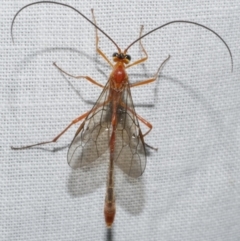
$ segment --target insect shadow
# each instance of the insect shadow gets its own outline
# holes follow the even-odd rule
[[[81,197],[93,193],[101,187],[105,187],[107,171],[108,164],[106,160],[107,160],[109,154],[108,151],[99,158],[85,167],[73,170],[72,168],[67,181],[67,190],[70,196],[75,197]],[[115,179],[116,183],[115,183],[117,202],[125,211],[133,215],[139,215],[143,211],[145,204],[145,187],[144,176],[137,178],[130,178],[127,174],[123,173],[120,169],[116,167],[115,170]],[[102,193],[103,197],[106,194]]]
[[[106,228],[105,239],[107,241],[113,241],[114,231],[114,227],[110,228],[112,229]]]

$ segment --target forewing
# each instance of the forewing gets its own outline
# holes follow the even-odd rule
[[[109,99],[109,81],[104,88],[99,98],[89,114],[79,128],[70,146],[67,157],[69,165],[73,168],[80,168],[89,164],[97,159],[108,149],[110,130],[110,123],[111,116],[110,112],[111,108],[111,102]]]
[[[137,117],[135,113],[134,107],[129,86],[127,86],[123,92],[122,99],[122,103],[119,103],[118,110],[118,124],[116,132],[115,153],[114,153],[116,165],[125,173],[132,177],[138,177],[142,175],[145,169],[146,165],[146,155],[145,146],[142,134]]]

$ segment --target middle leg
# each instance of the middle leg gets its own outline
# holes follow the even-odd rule
[[[152,82],[156,81],[156,79],[157,79],[160,72],[166,63],[170,58],[170,54],[162,63],[159,67],[157,71],[153,77],[146,80],[141,81],[136,83],[130,84],[130,88],[143,85],[148,84]]]

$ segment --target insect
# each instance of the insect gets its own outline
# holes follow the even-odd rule
[[[160,65],[153,77],[136,83],[130,83],[128,78],[127,69],[144,62],[148,59],[148,55],[141,41],[144,38],[152,33],[165,27],[171,24],[180,23],[196,25],[209,31],[216,35],[223,43],[226,47],[230,55],[232,67],[233,68],[232,54],[226,42],[216,32],[205,26],[195,22],[180,20],[172,21],[158,27],[142,35],[143,27],[141,27],[140,36],[134,41],[124,50],[122,51],[110,36],[97,26],[95,18],[92,10],[93,21],[79,11],[71,6],[66,4],[49,1],[42,1],[29,4],[20,9],[14,16],[11,27],[11,35],[13,40],[13,26],[16,18],[22,10],[32,5],[47,3],[60,5],[72,9],[80,15],[92,25],[93,25],[96,31],[96,51],[110,66],[112,70],[105,86],[102,85],[88,76],[74,76],[64,71],[54,63],[58,70],[69,76],[76,78],[83,78],[95,85],[103,88],[102,92],[96,102],[92,109],[73,120],[65,129],[52,140],[21,147],[11,147],[15,150],[20,150],[55,142],[73,125],[82,121],[69,148],[67,156],[68,164],[73,168],[81,168],[96,160],[108,150],[109,152],[109,165],[105,201],[104,212],[106,225],[109,227],[113,224],[116,211],[114,187],[114,168],[116,164],[122,171],[131,177],[136,178],[142,175],[145,169],[146,163],[146,147],[152,147],[145,143],[144,138],[151,130],[152,124],[136,113],[133,102],[131,92],[131,88],[151,83],[156,81],[163,66],[169,60],[170,56]],[[98,31],[104,34],[115,46],[117,50],[112,57],[112,61],[102,52],[98,45],[99,38]],[[127,53],[130,48],[139,41],[141,50],[145,56],[131,63],[131,57]],[[143,134],[140,128],[139,121],[148,127],[148,131]]]

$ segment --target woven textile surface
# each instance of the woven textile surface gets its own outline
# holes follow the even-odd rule
[[[234,66],[231,72],[231,60],[228,50],[222,41],[210,31],[191,24],[175,23],[153,33],[141,40],[148,54],[148,61],[128,69],[130,83],[150,78],[154,75],[162,62],[170,55],[170,59],[163,68],[156,82],[131,89],[136,112],[153,125],[153,129],[145,138],[145,142],[159,150],[147,149],[147,164],[144,174],[138,179],[129,178],[120,170],[116,168],[115,180],[117,213],[111,233],[105,227],[103,211],[108,163],[108,155],[87,168],[72,170],[67,163],[67,149],[79,125],[72,126],[56,143],[20,151],[11,150],[9,146],[20,146],[50,140],[58,134],[75,118],[91,109],[101,92],[100,88],[83,79],[75,79],[61,73],[53,66],[53,62],[72,75],[87,75],[104,85],[107,81],[111,68],[95,51],[95,28],[74,11],[59,5],[41,4],[24,9],[16,19],[13,29],[14,44],[11,39],[10,28],[14,14],[22,7],[32,1],[14,0],[1,0],[0,5],[0,186],[1,193],[0,204],[0,240],[5,241],[77,240],[152,241],[240,241],[240,41],[240,4],[239,0],[187,1],[113,1],[71,0],[59,1],[74,7],[91,19],[91,9],[93,8],[98,26],[106,32],[123,50],[139,36],[140,26],[144,25],[143,34],[167,22],[175,20],[184,20],[193,21],[204,25],[215,31],[225,40],[232,52]],[[109,59],[117,49],[103,34],[99,33],[99,46]],[[137,42],[128,51],[134,61],[144,56]],[[143,132],[147,131],[147,127],[141,124]]]

